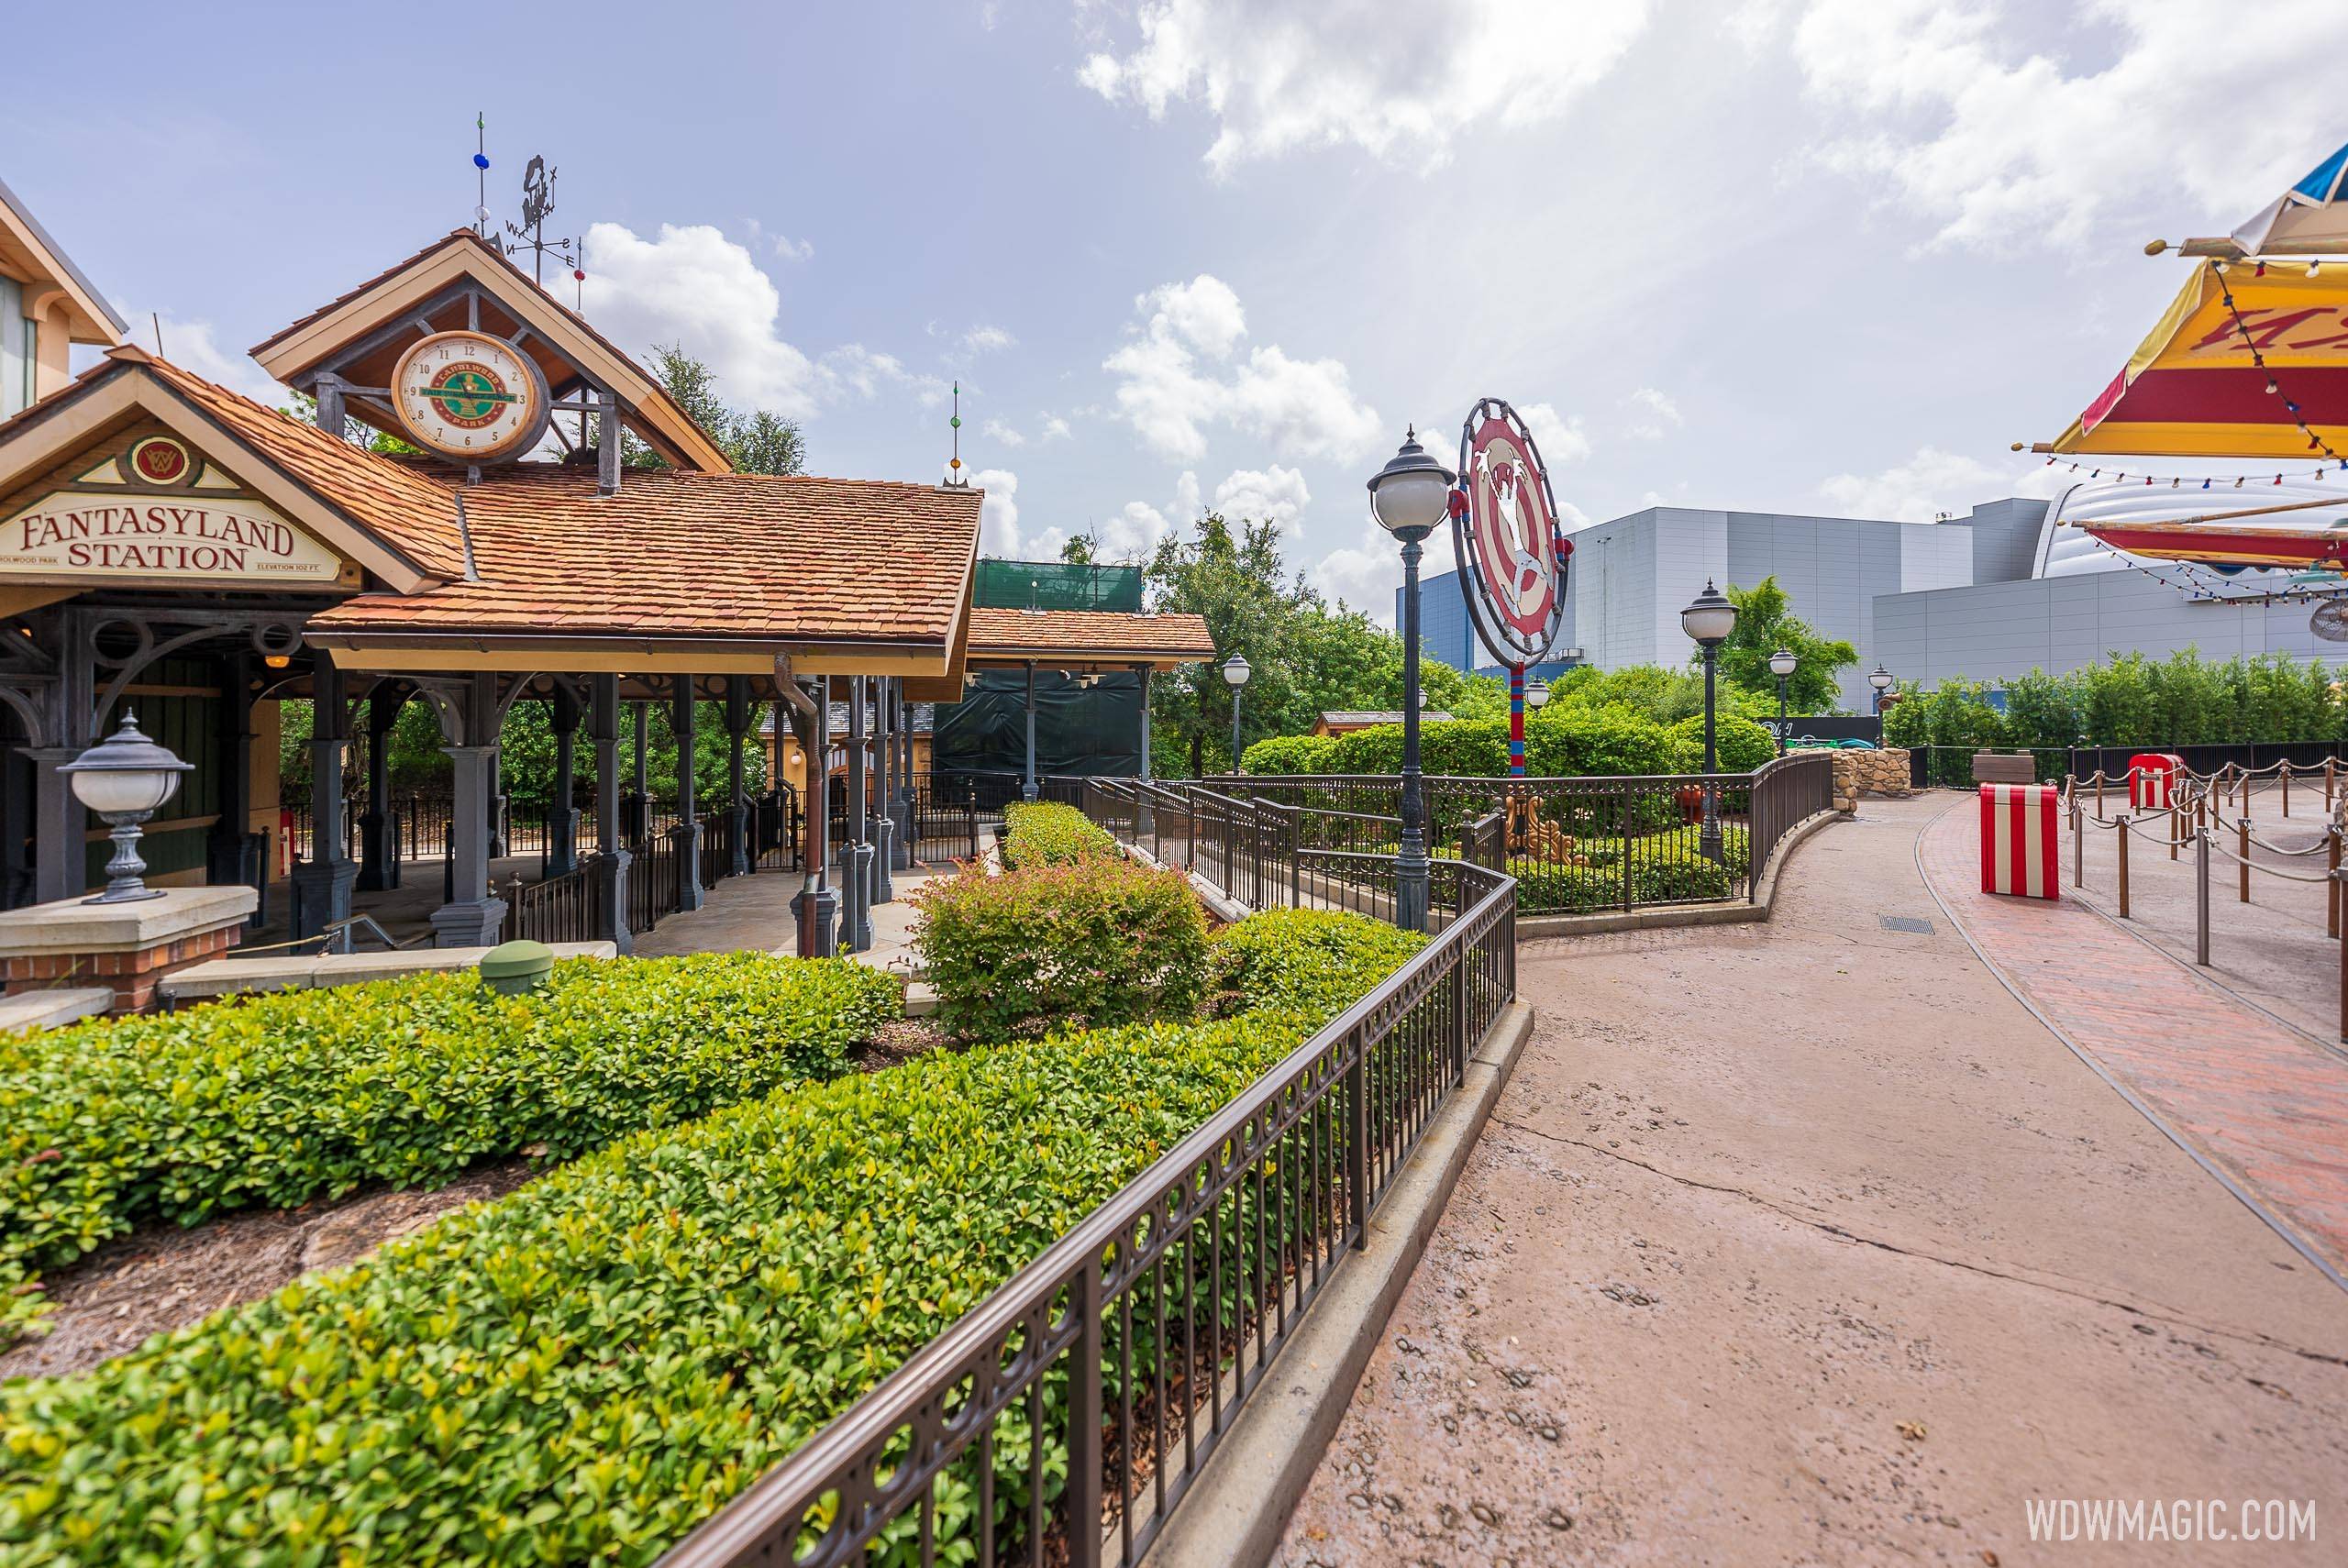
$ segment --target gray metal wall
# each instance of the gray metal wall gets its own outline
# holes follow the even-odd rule
[[[2239,606],[2191,602],[2142,570],[2121,569],[2067,577],[2003,582],[1880,598],[1874,612],[1882,659],[1895,676],[1934,683],[1951,677],[2001,681],[2037,668],[2056,674],[2134,650],[2157,658],[2192,646],[2212,660],[2280,653],[2336,662],[2348,657],[2348,647],[2320,641],[2308,631],[2309,605]]]
[[[1655,507],[1575,534],[1576,553],[1567,621],[1571,641],[1602,669],[1645,663],[1681,665],[1691,651],[1678,624],[1680,611],[1709,581],[1749,587],[1774,574],[1798,613],[1825,635],[1848,639],[1860,650],[1861,664],[1844,672],[1843,705],[1865,712],[1872,697],[1864,677],[1876,662],[1876,601],[1905,590],[1940,588],[1971,581],[1975,545],[1969,525]]]

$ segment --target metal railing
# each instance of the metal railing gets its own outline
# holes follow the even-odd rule
[[[570,873],[527,884],[517,873],[512,877],[505,891],[507,935],[515,939],[529,939],[548,943],[571,943],[607,940],[615,935],[605,913],[610,862],[598,854]]]
[[[1514,883],[1505,873],[1447,859],[1436,865],[1456,915],[1428,945],[888,1376],[664,1558],[670,1568],[781,1562],[817,1568],[878,1560],[934,1562],[1131,1565],[1149,1548],[1346,1257],[1367,1244],[1368,1222],[1419,1138],[1462,1080],[1468,1059],[1514,993]],[[1137,834],[1144,787],[1127,783],[1093,798],[1113,832]]]

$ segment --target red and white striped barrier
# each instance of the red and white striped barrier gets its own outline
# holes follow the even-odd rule
[[[2147,754],[2133,755],[2129,761],[2129,788],[2132,811],[2169,810],[2174,801],[2175,782],[2177,776],[2185,770],[2182,757],[2174,754]]]
[[[1992,894],[2059,900],[2058,855],[2058,790],[2044,785],[1985,783],[1979,786],[1982,890]]]

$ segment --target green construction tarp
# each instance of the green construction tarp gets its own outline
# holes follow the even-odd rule
[[[973,603],[980,608],[1092,611],[1138,613],[1143,608],[1142,573],[1139,567],[983,559],[977,563]]]
[[[1143,682],[1137,672],[1116,671],[1086,678],[1041,668],[1036,672],[1036,772],[1040,776],[1133,776],[1138,773]],[[934,767],[940,771],[1024,772],[1026,673],[1017,669],[978,671],[960,702],[937,704],[933,727]]]

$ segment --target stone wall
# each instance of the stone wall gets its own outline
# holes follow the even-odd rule
[[[1910,753],[1904,748],[1869,749],[1837,749],[1833,755],[1834,806],[1839,812],[1853,812],[1862,793],[1882,797],[1903,797],[1911,793]]]

